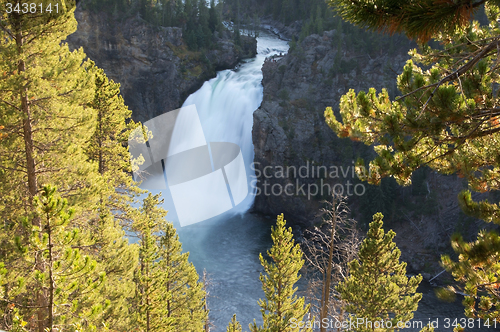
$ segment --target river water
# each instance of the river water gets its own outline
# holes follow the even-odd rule
[[[259,253],[263,253],[271,247],[270,228],[274,221],[270,218],[264,218],[247,212],[253,202],[253,197],[250,193],[245,200],[230,211],[205,221],[184,227],[180,227],[174,205],[167,189],[162,191],[165,198],[164,208],[169,210],[167,218],[175,224],[185,251],[190,251],[190,258],[201,275],[205,269],[210,279],[209,292],[209,300],[210,318],[213,325],[212,331],[224,331],[233,314],[236,314],[244,329],[248,331],[248,324],[255,319],[258,324],[263,323],[257,301],[264,297],[259,276],[263,269],[259,261]],[[287,43],[263,31],[258,39],[258,53],[255,58],[242,62],[236,69],[218,72],[217,77],[207,82],[186,100],[184,106],[195,104],[207,142],[231,142],[239,145],[244,159],[247,176],[250,180],[253,174],[250,165],[253,160],[252,127],[254,110],[258,108],[262,100],[262,75],[261,68],[266,57],[274,54],[285,53],[288,49]],[[458,298],[454,303],[444,303],[438,300],[429,284],[423,283],[418,290],[424,294],[414,319],[422,321],[424,325],[431,321],[438,324],[436,331],[453,331],[452,320],[463,318],[463,309]],[[467,331],[485,331],[486,327],[477,328],[477,321],[474,328],[468,328]],[[406,331],[419,331],[419,328],[410,328]],[[298,285],[302,289],[303,282]]]

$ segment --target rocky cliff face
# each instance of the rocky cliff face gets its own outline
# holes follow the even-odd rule
[[[351,172],[353,152],[348,157],[346,151],[341,151],[343,145],[349,145],[349,149],[361,149],[359,145],[339,140],[324,121],[324,112],[327,105],[338,109],[339,98],[351,88],[358,90],[386,86],[395,80],[395,75],[392,70],[399,72],[408,58],[407,54],[385,55],[371,58],[367,55],[361,56],[342,51],[337,56],[337,49],[332,46],[335,31],[325,32],[323,36],[313,35],[306,38],[300,46],[286,56],[268,60],[263,67],[264,98],[260,108],[254,114],[253,138],[255,149],[255,160],[258,170],[262,172],[266,166],[268,171],[277,166],[293,166],[297,167],[309,165],[309,176],[299,176],[292,178],[279,176],[267,179],[271,186],[277,184],[283,187],[290,183],[297,189],[297,178],[300,184],[311,185],[321,185],[321,177],[313,176],[311,171],[313,166],[337,166],[341,178],[340,167],[344,168],[345,180],[352,180]],[[309,225],[319,219],[315,216],[319,200],[326,195],[309,197],[300,191],[299,195],[257,195],[255,203],[255,210],[268,214],[285,213],[298,224]],[[348,71],[340,66],[355,58],[358,67]],[[305,167],[301,174],[305,175]],[[260,186],[265,181],[259,181]],[[289,193],[293,189],[289,186]],[[264,187],[259,188],[264,191]]]
[[[255,151],[255,165],[258,182],[254,210],[273,217],[283,212],[287,220],[292,224],[296,235],[301,235],[301,229],[320,224],[321,217],[318,213],[323,206],[321,201],[327,198],[328,185],[347,194],[355,219],[359,220],[363,205],[369,203],[360,196],[369,194],[369,185],[360,183],[352,171],[352,165],[358,156],[371,156],[371,148],[347,139],[339,139],[326,124],[324,118],[325,107],[329,106],[338,111],[339,98],[351,88],[358,91],[374,87],[379,91],[386,86],[393,97],[396,91],[395,80],[409,57],[406,52],[411,45],[399,45],[400,51],[390,55],[386,53],[371,56],[337,49],[332,41],[335,37],[335,30],[323,34],[308,36],[296,49],[285,56],[267,60],[263,67],[264,98],[260,108],[254,112],[253,140]],[[397,232],[396,241],[402,252],[402,259],[408,262],[410,271],[423,272],[427,278],[440,271],[439,260],[443,252],[451,253],[450,236],[457,231],[473,239],[479,226],[484,228],[484,223],[464,216],[460,211],[456,198],[459,191],[467,187],[461,179],[430,172],[422,183],[425,189],[421,197],[435,205],[426,213],[416,208],[412,188],[403,188],[396,186],[392,195],[404,198],[399,200],[409,207],[388,226]],[[372,194],[373,200],[380,198]]]
[[[77,9],[75,15],[78,22],[78,30],[66,39],[72,49],[83,47],[87,55],[115,81],[121,83],[121,92],[126,103],[132,111],[134,120],[145,121],[158,115],[180,107],[189,94],[193,93],[207,80],[215,76],[215,71],[232,68],[244,57],[253,57],[256,53],[256,39],[242,36],[242,48],[234,46],[230,32],[226,32],[215,38],[217,49],[206,52],[190,52],[182,40],[182,29],[169,27],[153,27],[137,17],[121,20],[117,20],[104,13],[97,14]]]
[[[291,24],[287,25],[279,21],[275,20],[270,16],[266,16],[268,17],[261,18],[261,26],[265,29],[276,35],[280,38],[284,40],[291,41],[294,36],[298,41],[301,30],[303,22],[299,21],[292,22]]]

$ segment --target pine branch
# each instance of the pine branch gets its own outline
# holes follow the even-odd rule
[[[471,60],[462,66],[452,73],[446,76],[438,82],[424,86],[423,86],[395,99],[396,102],[411,95],[422,90],[427,89],[434,87],[436,87],[431,94],[417,118],[418,119],[420,118],[430,100],[433,96],[439,86],[447,82],[457,79],[462,75],[468,71],[483,58],[487,56],[492,49],[496,49],[499,44],[500,39],[497,37],[494,42],[491,43],[482,48],[482,50]]]

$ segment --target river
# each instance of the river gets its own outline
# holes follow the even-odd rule
[[[236,314],[245,331],[255,318],[258,324],[263,323],[257,301],[264,296],[258,275],[264,270],[259,261],[259,253],[263,253],[271,247],[270,227],[273,223],[272,218],[264,218],[247,212],[253,202],[253,197],[250,193],[245,200],[230,211],[205,221],[181,228],[172,199],[168,190],[162,190],[165,198],[165,209],[169,210],[167,218],[176,225],[184,251],[190,251],[190,258],[201,275],[205,269],[210,279],[209,298],[210,319],[214,326],[211,331],[224,331],[233,314]],[[235,70],[225,70],[218,73],[217,77],[207,82],[186,100],[184,106],[195,104],[201,124],[207,142],[229,142],[237,144],[241,149],[245,165],[247,177],[254,175],[250,167],[254,155],[252,140],[253,111],[258,108],[262,100],[263,90],[261,83],[262,77],[261,67],[266,57],[274,54],[285,53],[288,49],[287,43],[265,32],[261,32],[258,42],[258,53],[255,58],[243,61]],[[418,310],[415,314],[415,319],[426,323],[430,320],[439,324],[436,331],[453,331],[451,324],[455,318],[464,318],[463,309],[458,298],[454,303],[443,303],[435,297],[432,287],[427,283],[423,283],[418,290],[424,294]],[[468,328],[467,331],[483,331],[483,328]],[[417,331],[421,329],[411,328],[406,331]]]

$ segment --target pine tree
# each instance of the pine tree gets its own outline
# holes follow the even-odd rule
[[[465,242],[460,235],[456,234],[452,237],[452,246],[458,257],[458,262],[453,261],[448,255],[444,255],[442,259],[445,268],[460,282],[464,285],[464,291],[467,295],[462,303],[465,308],[465,316],[473,318],[479,318],[488,325],[493,323],[500,318],[500,268],[499,264],[500,258],[500,237],[497,232],[491,231],[490,233],[484,230],[479,233],[476,241],[470,242]],[[449,287],[448,291],[455,292],[454,287]]]
[[[21,308],[23,317],[28,318],[28,326],[30,331],[52,331],[55,326],[66,331],[94,331],[96,327],[96,321],[102,308],[102,304],[94,300],[105,280],[105,274],[96,272],[97,262],[87,255],[83,254],[79,245],[85,237],[89,237],[88,233],[73,226],[71,219],[75,209],[67,209],[68,202],[57,195],[55,187],[44,186],[41,195],[35,197],[33,203],[36,209],[34,217],[39,219],[39,225],[34,225],[26,218],[23,222],[26,231],[27,242],[18,236],[12,239],[13,245],[17,253],[16,267],[3,271],[7,284],[1,301],[9,304],[8,309]],[[42,295],[44,300],[42,309],[30,305],[33,294]],[[8,310],[5,314],[8,321],[16,321],[15,317],[19,312]],[[84,305],[91,301],[91,306]]]
[[[165,221],[166,212],[159,205],[163,202],[158,195],[149,194],[143,201],[141,214],[137,217],[135,227],[140,243],[139,267],[135,274],[136,294],[134,302],[135,321],[139,330],[144,332],[163,331],[198,331],[202,330],[208,314],[204,309],[204,295],[203,286],[193,265],[188,262],[188,253],[182,253],[182,248],[172,224]]]
[[[139,251],[137,244],[129,244],[128,240],[124,231],[115,218],[110,214],[103,214],[101,210],[100,218],[95,226],[92,237],[96,244],[92,248],[93,257],[97,263],[97,270],[106,274],[106,279],[101,289],[101,293],[92,300],[103,304],[103,310],[97,322],[98,326],[109,328],[112,331],[125,331],[131,328],[133,321],[130,316],[129,309],[130,303],[133,299],[135,287],[134,279],[134,272],[137,268]]]
[[[76,30],[76,21],[73,14],[75,1],[67,1],[58,5],[58,11],[39,13],[2,12],[0,66],[3,78],[0,82],[0,125],[4,126],[7,136],[0,141],[0,168],[3,174],[0,178],[0,191],[2,195],[1,217],[3,221],[0,242],[0,258],[10,272],[23,271],[26,267],[18,264],[16,251],[12,247],[12,238],[19,239],[18,247],[27,247],[31,227],[41,228],[42,220],[35,213],[34,199],[45,184],[54,184],[59,188],[61,196],[68,199],[68,203],[76,212],[71,226],[81,225],[84,229],[96,201],[94,193],[99,183],[95,167],[87,161],[83,150],[94,128],[94,111],[85,107],[90,99],[93,87],[93,77],[87,72],[88,66],[84,63],[85,55],[82,50],[70,52],[66,43],[62,43],[65,37]],[[37,318],[30,321],[31,326],[38,325],[37,330],[41,332],[46,324],[46,311],[49,298],[40,290],[34,293],[23,293],[26,307],[38,307],[36,314]],[[46,272],[42,255],[35,255],[36,269],[42,273]],[[32,220],[32,225],[27,225],[20,220]],[[14,1],[12,6],[21,5],[21,1]],[[1,6],[6,7],[7,1],[2,1]],[[24,309],[20,309],[20,316],[24,316]],[[85,246],[90,243],[80,243]]]
[[[96,111],[96,121],[94,133],[87,144],[85,150],[88,160],[96,164],[99,173],[105,186],[100,194],[101,209],[108,209],[103,214],[111,213],[123,226],[130,227],[131,219],[129,215],[136,196],[143,192],[131,178],[132,166],[127,146],[130,133],[141,124],[131,120],[132,113],[125,104],[120,94],[120,84],[108,79],[103,70],[96,67],[93,63],[89,71],[93,73],[95,78],[95,86],[94,99],[87,105]]]
[[[271,235],[273,242],[272,248],[267,253],[273,262],[269,262],[260,254],[259,259],[267,275],[261,274],[260,279],[267,300],[259,300],[259,304],[263,319],[263,326],[259,327],[255,322],[248,326],[252,332],[264,331],[285,332],[312,331],[310,327],[301,327],[302,323],[307,324],[302,320],[309,310],[309,305],[304,305],[305,301],[303,297],[297,297],[295,293],[297,289],[293,287],[300,278],[299,272],[304,263],[302,256],[302,252],[298,244],[294,245],[293,237],[291,228],[284,227],[286,223],[283,214],[277,217],[276,227],[271,227]]]
[[[500,189],[499,172],[500,162],[495,151],[500,147],[497,138],[500,132],[499,121],[500,115],[491,109],[495,103],[494,86],[498,80],[498,71],[496,67],[496,57],[492,51],[497,47],[496,37],[500,32],[495,23],[481,27],[475,22],[464,29],[458,29],[452,34],[434,35],[435,39],[447,45],[444,50],[437,50],[423,44],[419,54],[416,50],[410,51],[413,59],[408,62],[398,80],[398,88],[403,95],[392,102],[384,88],[378,96],[375,89],[357,94],[352,90],[341,98],[340,111],[343,124],[336,120],[330,107],[325,112],[327,123],[341,137],[348,137],[374,145],[379,156],[370,163],[370,170],[363,172],[364,164],[358,163],[360,175],[371,183],[378,184],[382,177],[394,176],[400,184],[408,185],[415,170],[426,165],[444,174],[456,173],[468,180],[471,189],[482,192]],[[500,206],[483,201],[479,204],[472,201],[469,194],[465,191],[458,197],[465,213],[479,218],[500,223]],[[490,22],[495,22],[499,15],[499,7],[488,2],[486,8]],[[433,67],[428,70],[421,69],[416,63]]]
[[[206,4],[206,0],[200,0],[198,3],[198,12],[196,32],[197,38],[197,45],[201,48],[210,48],[212,43],[212,32],[210,29],[210,14]]]
[[[427,41],[432,37],[442,32],[449,34],[453,34],[456,28],[468,25],[469,21],[472,17],[474,10],[476,10],[485,3],[495,5],[497,2],[493,0],[481,1],[477,1],[445,2],[447,1],[438,2],[421,0],[417,1],[389,1],[383,0],[367,1],[329,0],[328,2],[337,12],[342,18],[358,26],[378,31],[384,31],[392,33],[397,32],[404,32],[411,38],[415,38],[421,41]]]
[[[77,29],[73,13],[75,3],[70,1],[60,6],[58,15],[54,12],[38,15],[12,13],[8,15],[2,34],[0,64],[4,77],[1,81],[0,96],[1,104],[0,121],[9,137],[2,140],[0,146],[1,159],[0,167],[10,175],[0,181],[1,191],[6,194],[4,198],[12,208],[4,211],[4,219],[14,220],[21,202],[25,211],[32,210],[31,203],[44,183],[52,183],[58,186],[61,193],[71,205],[75,202],[90,203],[88,196],[92,194],[90,186],[95,179],[93,166],[85,162],[83,148],[94,127],[95,112],[85,108],[86,102],[90,99],[93,86],[93,77],[86,71],[87,65],[82,65],[85,55],[82,50],[70,52],[66,43],[60,42]]]
[[[293,5],[291,1],[289,0],[283,0],[281,6],[281,21],[285,24],[289,24],[292,22],[293,18]]]
[[[227,332],[242,332],[242,328],[241,324],[237,321],[236,316],[236,314],[234,314],[227,328]]]
[[[215,3],[214,0],[210,1],[209,17],[208,24],[209,22],[209,27],[212,32],[212,33],[221,29],[221,24],[219,15],[215,7]]]
[[[138,330],[146,332],[161,331],[162,324],[170,323],[171,319],[167,322],[162,321],[166,315],[165,307],[163,304],[167,297],[167,291],[163,283],[162,273],[157,267],[157,263],[160,258],[159,256],[157,238],[154,234],[160,231],[166,212],[156,205],[163,203],[161,202],[158,195],[149,194],[143,201],[143,205],[134,226],[139,240],[139,266],[135,273],[136,293],[133,310]]]
[[[202,331],[209,314],[205,309],[205,292],[203,283],[199,281],[199,277],[193,264],[188,261],[189,253],[182,253],[182,247],[175,229],[172,223],[166,222],[161,231],[162,235],[159,239],[159,252],[160,260],[158,263],[159,270],[162,271],[163,284],[166,289],[168,296],[165,302],[167,319],[172,319],[169,323],[165,324],[164,328],[169,331]]]
[[[393,331],[397,326],[398,322],[407,322],[413,318],[413,313],[417,308],[422,295],[415,292],[422,278],[420,275],[409,279],[406,276],[406,263],[399,263],[400,252],[393,240],[395,234],[392,230],[384,234],[383,225],[383,215],[377,212],[374,216],[366,238],[362,243],[359,253],[359,258],[350,262],[350,276],[336,287],[340,298],[347,302],[346,311],[351,313],[350,320],[360,324],[356,325],[356,331]],[[385,325],[380,325],[381,320]]]
[[[317,6],[317,7],[315,23],[316,27],[315,26],[316,33],[321,35],[322,34],[324,30],[323,25],[323,13],[322,9],[320,5]]]
[[[118,330],[125,330],[130,327],[131,321],[128,312],[128,305],[134,291],[133,274],[138,262],[138,249],[136,245],[129,245],[122,226],[130,229],[135,210],[131,206],[134,201],[134,196],[141,191],[135,184],[130,176],[131,168],[130,158],[126,144],[130,131],[137,126],[133,121],[125,122],[131,118],[131,111],[125,106],[119,90],[120,85],[108,79],[103,70],[92,65],[89,70],[95,77],[95,88],[94,99],[87,105],[96,111],[96,128],[85,151],[90,161],[97,164],[98,172],[106,185],[101,187],[99,195],[98,215],[93,219],[95,258],[99,264],[99,269],[107,274],[107,279],[102,292],[107,302],[100,324]]]

